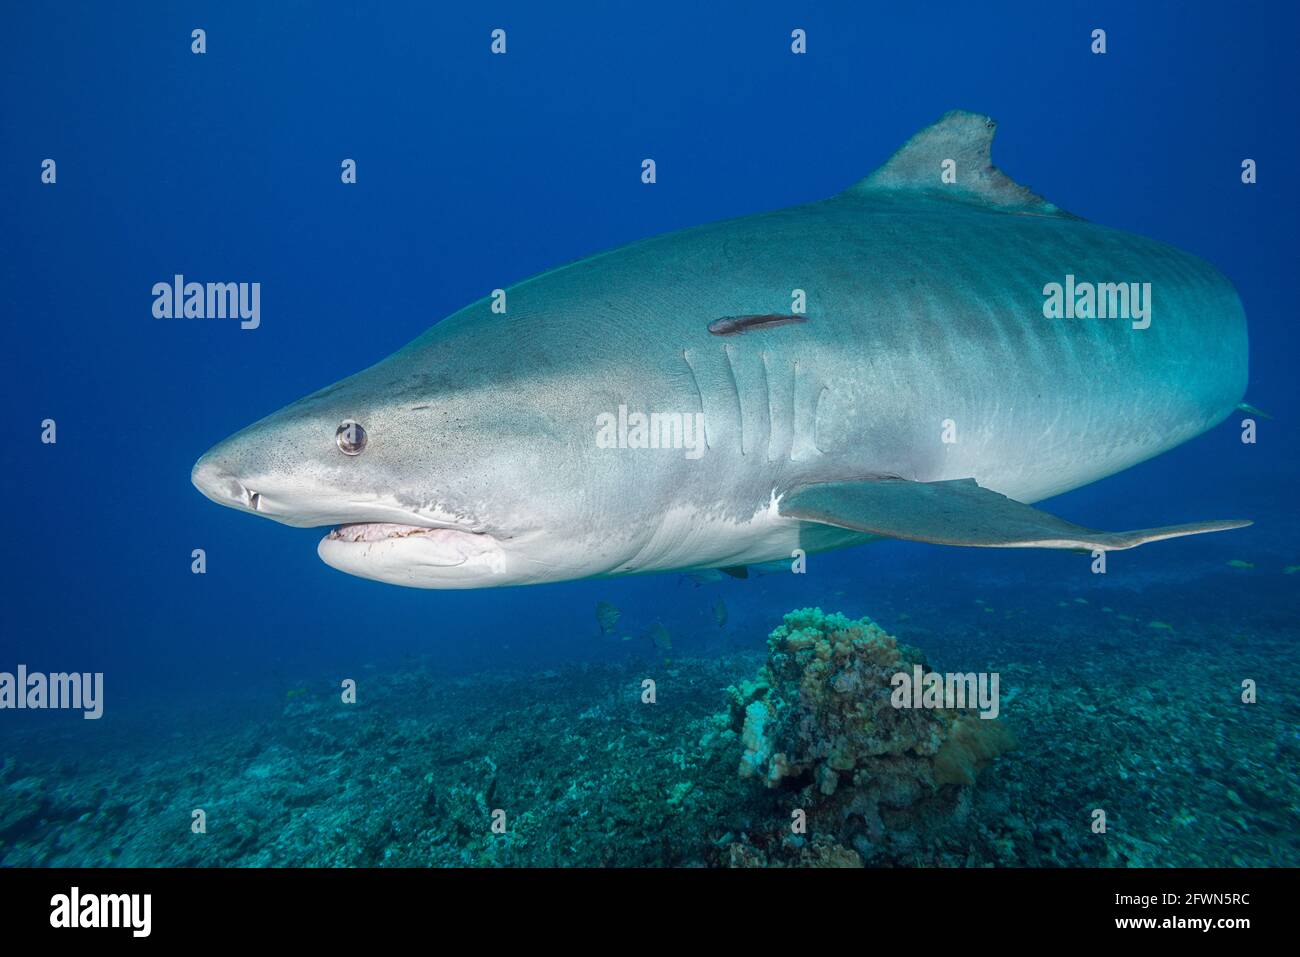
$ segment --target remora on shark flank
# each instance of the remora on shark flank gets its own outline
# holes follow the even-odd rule
[[[480,587],[674,569],[731,568],[886,537],[959,545],[1105,550],[1248,524],[1224,520],[1115,533],[1079,527],[1026,504],[1093,482],[1165,451],[1220,423],[1241,400],[1248,375],[1244,311],[1231,284],[1209,264],[1168,245],[1083,221],[1018,185],[990,164],[991,120],[954,111],[916,135],[875,173],[831,199],[654,237],[544,273],[508,289],[508,313],[494,314],[486,298],[448,317],[386,360],[288,406],[216,445],[194,465],[193,483],[211,499],[292,525],[336,525],[317,549],[324,562],[355,575],[422,588]],[[1044,317],[1044,287],[1066,275],[1150,283],[1155,306],[1149,324]],[[704,416],[703,455],[598,446],[594,417],[622,406]],[[790,315],[793,289],[806,293],[806,312]],[[945,159],[955,161],[956,183],[941,179]]]

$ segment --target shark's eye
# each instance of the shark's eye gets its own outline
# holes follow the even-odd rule
[[[367,433],[360,424],[350,420],[346,420],[339,425],[336,434],[336,441],[339,448],[344,454],[351,456],[359,455],[367,444]]]

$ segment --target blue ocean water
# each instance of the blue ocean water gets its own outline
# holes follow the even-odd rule
[[[758,650],[783,613],[805,605],[875,617],[906,638],[906,620],[927,615],[931,642],[958,665],[985,664],[989,596],[1021,595],[1032,610],[1015,625],[1024,648],[1123,670],[1124,648],[1090,649],[1107,625],[1072,622],[1056,600],[1142,607],[1135,615],[1193,634],[1201,618],[1223,626],[1192,649],[1222,658],[1214,643],[1270,627],[1268,667],[1294,667],[1296,434],[1294,297],[1297,127],[1293,102],[1295,6],[1097,3],[962,5],[653,4],[649,7],[385,4],[377,8],[285,2],[210,5],[60,3],[14,7],[2,14],[0,103],[0,281],[9,340],[3,387],[11,424],[1,450],[6,516],[0,670],[104,672],[106,718],[0,713],[0,738],[57,729],[64,747],[90,749],[131,713],[163,715],[156,748],[176,749],[169,724],[223,708],[238,717],[253,699],[282,705],[287,690],[371,670],[395,675],[412,656],[446,674],[526,673],[648,656],[642,637],[656,621],[674,633],[674,658]],[[317,529],[293,529],[213,506],[190,485],[190,467],[211,444],[269,412],[382,358],[466,303],[541,271],[648,235],[828,197],[875,169],[914,132],[956,107],[996,118],[995,163],[1051,201],[1090,220],[1170,243],[1213,262],[1237,287],[1250,322],[1250,403],[1267,411],[1256,444],[1242,444],[1239,416],[1168,454],[1052,501],[1052,511],[1093,528],[1130,528],[1240,515],[1257,521],[1244,531],[1161,544],[1114,556],[1107,577],[1086,575],[1078,555],[885,543],[817,557],[807,576],[770,576],[700,585],[673,574],[489,591],[421,592],[346,577],[317,559]],[[261,282],[261,327],[154,319],[151,287],[174,276]],[[617,605],[634,643],[602,640],[593,611],[599,600]],[[508,55],[490,55],[491,30],[507,29]],[[342,159],[357,160],[358,183],[340,184]],[[793,28],[807,30],[808,53],[790,53]],[[656,159],[658,183],[641,183],[641,159]],[[1106,55],[1089,52],[1093,29],[1106,29]],[[41,444],[42,420],[57,421],[57,444]],[[191,53],[192,29],[206,29],[207,53]],[[1244,158],[1258,162],[1258,183],[1241,183]],[[206,550],[207,574],[190,573],[194,548]],[[44,159],[57,161],[57,184],[41,183]]]

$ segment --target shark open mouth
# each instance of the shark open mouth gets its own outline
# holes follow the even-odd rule
[[[427,535],[436,536],[442,533],[449,533],[455,536],[471,536],[477,534],[460,530],[444,528],[434,528],[393,523],[352,523],[338,526],[332,529],[327,537],[332,540],[347,542],[374,542],[397,538],[404,538],[416,535]]]
[[[436,528],[384,522],[345,524],[332,529],[319,543],[318,553],[323,561],[340,570],[363,577],[420,587],[479,587],[503,571],[504,554],[500,544],[492,535],[453,528]]]
[[[385,522],[343,524],[332,529],[321,544],[336,543],[335,548],[392,544],[405,541],[413,545],[418,542],[420,562],[436,566],[457,566],[497,549],[492,536],[467,530],[441,527],[436,528]],[[373,550],[365,549],[367,555]]]

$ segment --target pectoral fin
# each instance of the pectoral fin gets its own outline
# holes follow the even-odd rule
[[[1250,526],[1247,520],[1214,521],[1119,532],[1099,531],[1079,526],[980,486],[972,479],[921,483],[897,478],[809,485],[783,495],[778,508],[783,516],[895,538],[963,546],[1120,550],[1163,539]]]

